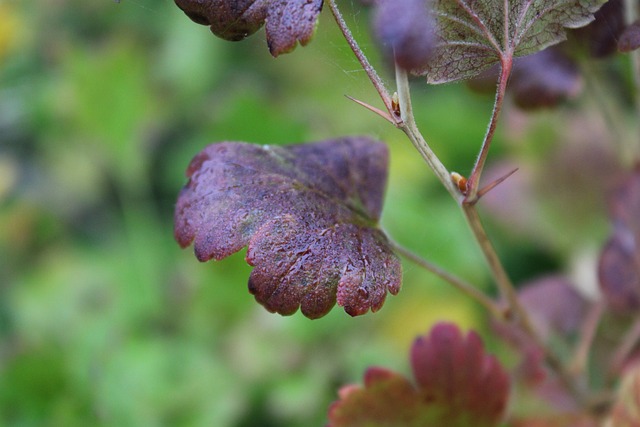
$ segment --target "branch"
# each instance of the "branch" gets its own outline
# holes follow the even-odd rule
[[[392,242],[393,249],[412,262],[434,274],[452,285],[463,293],[471,298],[483,306],[497,319],[504,319],[505,315],[504,311],[496,302],[471,284],[441,268],[416,254],[396,243]]]
[[[491,143],[493,139],[496,130],[499,117],[502,107],[506,91],[507,84],[511,73],[513,58],[509,56],[501,62],[501,70],[496,91],[496,95],[492,114],[480,151],[467,184],[467,194],[465,199],[465,203],[473,204],[477,202],[478,198],[478,191],[480,180],[486,161]]]
[[[366,57],[353,36],[340,11],[335,1],[336,0],[329,0],[329,5],[335,20],[345,39],[372,83],[382,100],[391,117],[396,117],[393,110],[392,98],[385,86],[384,83]]]

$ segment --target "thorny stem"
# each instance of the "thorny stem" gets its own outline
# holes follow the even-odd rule
[[[396,80],[400,110],[400,117],[396,123],[397,128],[401,128],[447,190],[462,209],[469,225],[483,253],[501,293],[508,303],[511,312],[506,315],[501,310],[498,319],[507,319],[520,324],[524,331],[544,352],[548,366],[555,372],[559,379],[578,401],[585,402],[585,397],[561,361],[544,343],[530,321],[528,313],[519,302],[514,288],[481,222],[475,206],[478,200],[479,181],[497,125],[512,66],[512,57],[503,59],[492,116],[478,157],[469,181],[465,198],[453,181],[449,172],[429,146],[417,127],[413,114],[407,72],[396,65]],[[381,80],[360,49],[342,17],[334,0],[329,1],[332,12],[346,40],[380,95],[391,116],[397,118],[391,103],[391,99]],[[441,277],[458,287],[449,280],[452,276],[448,274]],[[419,264],[426,268],[427,264]]]
[[[489,151],[490,146],[496,130],[506,91],[507,84],[511,73],[513,58],[510,56],[502,59],[501,67],[501,71],[498,82],[493,110],[491,118],[477,159],[467,183],[467,194],[465,199],[465,203],[473,204],[478,201],[477,193],[479,188],[480,178],[484,168]]]
[[[504,310],[496,304],[497,303],[471,284],[441,268],[398,244],[392,241],[394,250],[412,262],[429,271],[452,285],[463,293],[476,301],[486,308],[495,318],[500,319],[504,318]]]
[[[457,201],[461,200],[461,195],[457,187],[452,180],[449,172],[432,150],[422,135],[418,128],[413,114],[408,76],[406,71],[396,64],[396,80],[401,117],[401,121],[398,126],[407,136],[443,185],[449,192],[453,198]]]
[[[382,80],[377,73],[375,69],[370,63],[357,43],[343,17],[337,5],[334,0],[329,0],[329,5],[335,20],[343,35],[352,50],[384,103],[386,108],[391,116],[394,117],[391,97]]]

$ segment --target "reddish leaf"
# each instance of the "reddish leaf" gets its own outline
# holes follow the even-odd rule
[[[554,416],[549,416],[537,418],[518,419],[509,424],[509,427],[598,427],[598,422],[594,419],[584,414],[576,413],[568,413],[566,414],[561,414]]]
[[[376,34],[381,44],[389,50],[389,56],[395,56],[395,61],[405,69],[415,69],[425,66],[433,53],[435,42],[435,22],[424,0],[378,0],[374,16],[374,25]]]
[[[640,48],[640,20],[637,20],[632,24],[624,30],[618,42],[618,49],[622,52],[629,52]]]
[[[380,368],[370,368],[365,375],[364,387],[349,386],[341,391],[340,400],[331,405],[329,412],[330,427],[353,427],[366,426],[371,427],[394,426],[413,427],[432,426],[465,427],[471,425],[478,427],[488,427],[498,425],[505,411],[509,390],[509,380],[507,374],[495,358],[485,353],[481,339],[473,331],[464,336],[456,325],[448,324],[437,324],[430,334],[419,338],[415,341],[411,351],[411,359],[416,387],[400,375]]]
[[[604,248],[599,261],[598,271],[600,286],[607,301],[614,310],[625,313],[635,313],[640,307],[640,167],[637,168],[617,187],[612,191],[609,203],[610,214],[615,227],[615,231]]]
[[[438,42],[434,57],[424,69],[416,70],[417,74],[426,75],[429,83],[442,83],[473,77],[497,62],[511,62],[514,57],[529,55],[566,39],[564,28],[577,28],[585,25],[593,20],[593,14],[606,1],[602,0],[589,0],[565,2],[550,0],[524,0],[505,2],[501,0],[480,1],[462,0],[434,0],[434,6],[438,31]]]
[[[247,262],[254,267],[249,280],[249,290],[268,310],[285,315],[293,314],[300,306],[305,317],[316,318],[325,315],[337,301],[351,315],[358,315],[381,308],[388,291],[395,294],[399,291],[401,275],[400,264],[384,234],[376,227],[381,211],[387,173],[388,153],[385,144],[362,137],[355,137],[287,147],[259,146],[236,142],[228,142],[210,145],[194,158],[187,170],[189,181],[180,193],[175,214],[175,237],[183,248],[194,242],[195,254],[199,260],[222,259],[248,245]]]
[[[175,0],[176,4],[195,22],[204,25],[208,25],[214,34],[224,39],[234,41],[241,40],[257,31],[266,22],[266,35],[269,48],[273,56],[288,52],[294,49],[298,42],[303,45],[307,44],[312,38],[316,24],[317,18],[323,4],[323,0],[273,0],[269,1],[259,0]]]

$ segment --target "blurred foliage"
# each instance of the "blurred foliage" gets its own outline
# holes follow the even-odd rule
[[[0,424],[17,426],[134,425],[267,427],[323,425],[339,385],[359,380],[367,365],[383,365],[396,371],[408,371],[407,353],[413,339],[441,319],[484,330],[485,314],[443,282],[407,263],[402,291],[378,313],[352,319],[339,309],[314,322],[298,314],[285,318],[265,312],[246,291],[247,267],[241,253],[219,263],[199,264],[189,250],[181,251],[172,237],[173,206],[190,158],[211,141],[240,140],[265,144],[305,142],[347,134],[369,134],[387,141],[392,151],[391,172],[383,225],[397,241],[488,290],[492,284],[459,211],[399,131],[342,96],[347,94],[378,106],[376,95],[326,11],[322,14],[316,38],[305,48],[275,59],[269,56],[261,34],[239,43],[222,42],[186,18],[171,0],[51,0],[47,2],[0,0]],[[415,106],[422,129],[449,168],[468,174],[485,128],[492,100],[471,94],[461,85],[431,88],[416,80]],[[555,229],[549,224],[540,236],[519,235],[498,219],[492,223],[501,252],[508,254],[507,268],[521,280],[564,266],[571,257],[564,246],[551,244]],[[524,124],[521,116],[508,117],[495,145],[494,160],[512,155],[535,166],[565,137],[547,112]],[[368,15],[346,10],[354,32],[376,64],[380,61],[368,37]],[[604,219],[587,215],[580,226],[597,225],[602,233],[576,233],[582,246],[597,244],[607,228]],[[548,218],[566,209],[532,212],[533,217]],[[572,114],[573,105],[561,114]]]

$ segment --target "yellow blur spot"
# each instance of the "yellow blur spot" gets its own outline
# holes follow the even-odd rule
[[[19,34],[21,26],[20,27],[21,20],[13,8],[8,3],[2,3],[0,6],[0,63],[18,44]]]

